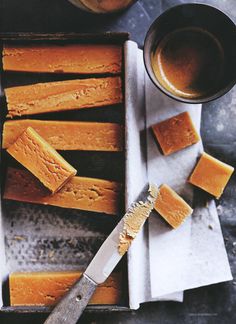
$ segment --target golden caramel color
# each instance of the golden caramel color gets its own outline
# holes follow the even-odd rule
[[[234,170],[234,168],[222,162],[206,153],[203,153],[194,170],[189,179],[190,183],[206,191],[211,194],[219,199],[223,192],[225,187],[229,180]]]
[[[76,169],[73,168],[69,163],[65,161],[63,157],[42,138],[36,131],[29,126],[6,151],[26,168],[36,177],[40,180],[41,183],[53,193],[57,191],[77,173]]]
[[[115,11],[120,10],[127,7],[133,0],[80,0],[84,6],[96,13],[106,13]]]
[[[9,276],[10,296],[10,306],[48,306],[55,305],[60,299],[80,277],[83,273],[74,271],[72,272],[46,272],[24,273],[13,273]],[[90,301],[90,304],[118,304],[121,300],[122,278],[121,273],[112,273],[103,285],[99,285]]]
[[[35,177],[27,171],[13,168],[8,168],[5,187],[4,198],[5,199],[27,202],[48,205],[52,205],[60,207],[77,209],[117,215],[119,212],[121,185],[117,182],[99,179],[82,177],[74,177],[68,182],[57,192],[53,195],[50,195]]]
[[[154,134],[156,138],[159,143],[164,155],[168,155],[185,148],[194,144],[198,142],[200,138],[195,128],[190,116],[188,112],[184,112],[180,114],[170,118],[157,124],[152,127]]]
[[[3,69],[7,71],[35,72],[54,73],[74,73],[87,74],[110,73],[120,73],[122,64],[122,47],[115,45],[107,45],[99,44],[95,45],[89,44],[76,44],[54,45],[50,44],[42,45],[18,45],[6,44],[3,48]]]
[[[96,78],[71,80],[54,82],[41,83],[30,85],[7,88],[5,91],[7,102],[8,113],[7,117],[13,117],[18,116],[40,114],[49,112],[66,111],[76,109],[90,108],[109,105],[117,104],[122,102],[122,96],[121,81],[120,77],[109,77],[105,78]]]
[[[174,228],[176,228],[180,226],[188,216],[192,214],[193,211],[191,207],[172,189],[168,186],[168,185],[164,184],[159,188],[159,194],[156,201],[155,208],[156,211]]]
[[[7,148],[15,142],[20,135],[27,127],[31,127],[49,143],[55,150],[72,150],[105,151],[123,151],[123,128],[120,124],[110,123],[86,122],[56,121],[30,120],[12,120],[4,123],[3,132],[3,140],[2,147]]]

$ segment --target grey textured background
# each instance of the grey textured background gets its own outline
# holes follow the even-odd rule
[[[207,323],[211,324],[227,324],[236,323],[236,198],[236,174],[231,180],[223,196],[218,203],[218,208],[226,245],[234,280],[230,282],[193,290],[185,293],[185,300],[184,304],[162,302],[143,305],[139,311],[127,313],[99,314],[86,314],[81,318],[80,323],[133,323],[137,324],[146,323],[203,324]],[[0,0],[0,31],[36,31],[40,32],[67,31],[88,32],[111,31],[129,31],[132,39],[138,42],[142,46],[145,34],[152,21],[165,9],[177,3],[186,2],[198,2],[196,1],[158,0],[140,0],[126,12],[118,15],[107,17],[94,16],[90,14],[84,13],[77,9],[66,0]],[[206,151],[236,167],[236,86],[233,90],[217,101],[204,105],[202,120],[202,135]],[[24,315],[18,316],[6,315],[0,319],[0,324],[23,323],[38,324],[43,322],[45,315]],[[214,4],[228,13],[236,22],[236,0],[204,0],[200,2]]]

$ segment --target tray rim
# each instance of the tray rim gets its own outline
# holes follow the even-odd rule
[[[37,32],[0,32],[0,42],[8,41],[12,41],[16,42],[21,41],[48,41],[59,40],[63,41],[68,40],[76,40],[88,42],[89,41],[95,41],[99,40],[102,41],[107,41],[111,40],[119,42],[124,42],[130,38],[130,33],[126,32],[115,32],[93,33],[66,32],[61,31],[57,32],[51,32],[47,33]]]
[[[31,306],[4,306],[0,308],[0,314],[3,313],[8,314],[12,313],[17,314],[48,314],[52,311],[53,307],[39,306],[29,307]],[[103,313],[118,312],[128,312],[132,311],[129,307],[116,305],[109,305],[103,304],[105,305],[89,305],[85,308],[85,312],[88,313],[99,312]]]

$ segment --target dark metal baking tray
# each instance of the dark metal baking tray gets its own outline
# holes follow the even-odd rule
[[[3,235],[6,260],[6,264],[1,266],[6,266],[7,272],[20,271],[35,271],[84,270],[104,240],[118,221],[119,217],[83,211],[66,209],[50,206],[44,206],[12,201],[5,201],[1,199],[2,221]],[[61,152],[71,164],[77,168],[80,176],[95,177],[125,182],[125,152],[92,152],[78,151],[76,152]],[[31,33],[6,33],[0,35],[1,46],[5,43],[33,43],[37,42],[62,43],[103,43],[123,45],[130,35],[126,33],[85,34],[69,33],[53,33],[49,34]],[[33,116],[33,118],[63,120],[75,120],[125,123],[125,103],[114,107],[107,107],[62,113]],[[1,131],[6,115],[6,103],[4,95],[4,87],[22,85],[40,82],[55,81],[76,78],[85,78],[86,76],[76,74],[60,74],[5,72],[1,69]],[[100,311],[104,312],[129,310],[128,305],[127,272],[125,259],[118,265],[117,270],[122,272],[123,281],[122,288],[122,301],[120,305],[88,305],[87,311]],[[49,312],[51,307],[11,307],[9,301],[9,294],[8,279],[2,282],[3,302],[0,312],[27,313]],[[1,188],[3,193],[6,169],[8,165],[12,165],[16,163],[1,149]],[[124,199],[120,211],[120,217],[124,210]],[[124,82],[124,68],[121,75]]]

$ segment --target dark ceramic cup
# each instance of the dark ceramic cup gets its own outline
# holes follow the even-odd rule
[[[153,23],[147,33],[144,45],[144,61],[147,72],[154,85],[171,98],[188,103],[204,103],[215,99],[227,93],[236,83],[236,27],[234,23],[225,13],[214,7],[207,5],[206,4],[194,4],[185,4],[176,6],[169,9],[159,16]],[[160,83],[154,73],[151,60],[151,55],[156,49],[159,42],[168,34],[182,28],[199,28],[207,31],[213,35],[219,41],[224,52],[224,71],[216,87],[210,92],[198,98],[190,98],[182,97],[171,92]]]

